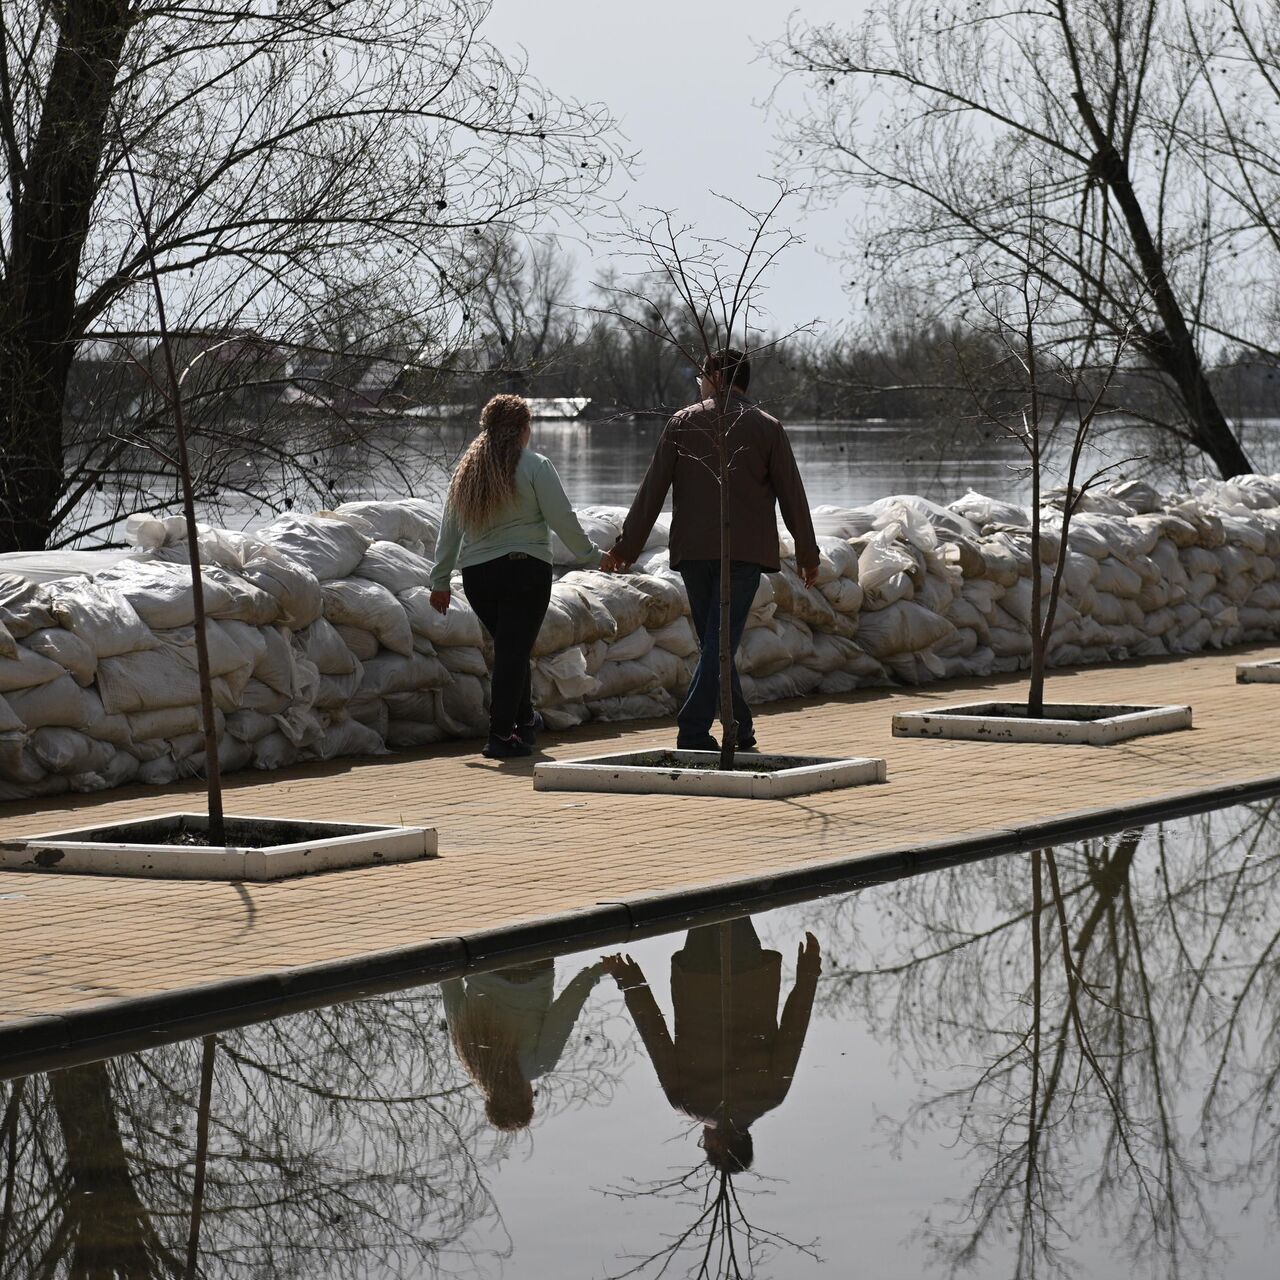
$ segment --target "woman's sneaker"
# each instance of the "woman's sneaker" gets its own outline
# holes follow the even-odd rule
[[[517,735],[524,744],[531,748],[536,746],[538,734],[544,729],[544,721],[540,714],[535,710],[531,723],[517,727]]]
[[[532,753],[532,747],[522,740],[518,733],[513,733],[509,738],[503,738],[491,734],[486,745],[482,750],[482,755],[487,758],[494,759],[507,759],[521,757],[529,757]]]

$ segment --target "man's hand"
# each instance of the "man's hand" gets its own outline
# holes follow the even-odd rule
[[[806,977],[815,981],[821,972],[821,956],[819,944],[815,936],[806,930],[805,941],[799,945],[797,960],[797,977]]]
[[[602,571],[609,573],[623,572],[630,567],[630,562],[623,561],[614,551],[610,550],[603,553],[601,564]]]
[[[605,971],[614,979],[620,990],[625,991],[637,986],[646,985],[646,980],[640,967],[629,955],[616,953],[602,957],[601,963]]]
[[[800,568],[798,572],[803,584],[807,588],[813,588],[816,584],[819,570],[817,566],[809,568]]]
[[[451,601],[451,590],[440,590],[430,592],[429,602],[432,608],[442,615],[447,614]]]

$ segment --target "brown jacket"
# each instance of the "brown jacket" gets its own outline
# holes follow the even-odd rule
[[[770,950],[757,953],[758,963],[734,969],[730,985],[723,984],[721,975],[686,970],[679,952],[673,957],[671,984],[674,1013],[674,1035],[668,1031],[664,1017],[648,985],[628,988],[624,998],[652,1061],[660,1083],[671,1105],[689,1116],[709,1124],[730,1120],[742,1131],[785,1099],[796,1071],[816,994],[817,973],[799,974],[778,1020],[778,1003],[781,986],[781,953]]]
[[[734,560],[760,564],[771,572],[779,569],[775,500],[795,541],[798,568],[817,568],[819,555],[805,491],[786,433],[776,419],[742,398],[730,396],[727,413],[730,556]],[[680,409],[668,422],[613,550],[627,564],[638,558],[670,489],[674,489],[669,558],[673,567],[686,559],[718,560],[720,553],[719,491],[717,478],[715,402],[709,400]]]

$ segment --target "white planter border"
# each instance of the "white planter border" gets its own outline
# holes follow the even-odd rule
[[[886,767],[884,759],[859,757],[835,758],[770,754],[740,753],[737,760],[758,763],[758,768],[732,770],[662,766],[651,763],[655,757],[668,755],[687,759],[692,764],[719,759],[719,752],[652,749],[646,751],[615,753],[572,761],[539,763],[534,767],[534,790],[588,791],[622,794],[662,794],[760,799],[774,799],[885,781]]]
[[[898,737],[940,738],[954,740],[1103,746],[1142,736],[1192,728],[1192,709],[1185,705],[1135,706],[1128,704],[1077,703],[1046,703],[1047,715],[1035,718],[1000,713],[1026,703],[996,700],[986,702],[940,707],[932,711],[896,713],[892,721],[892,733]],[[1114,712],[1091,719],[1077,718],[1083,711]]]
[[[1280,683],[1280,659],[1270,659],[1265,660],[1236,664],[1236,683]]]
[[[174,879],[269,881],[313,872],[430,858],[437,853],[437,832],[430,828],[226,815],[229,822],[287,823],[314,829],[315,838],[257,848],[165,845],[125,840],[89,839],[99,831],[125,836],[130,828],[182,822],[194,829],[208,829],[207,814],[169,813],[43,834],[0,843],[0,869]]]

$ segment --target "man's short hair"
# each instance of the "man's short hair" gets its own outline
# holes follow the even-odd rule
[[[744,391],[748,390],[750,379],[750,363],[744,352],[732,348],[723,348],[707,357],[704,368],[704,374],[709,375],[725,373],[729,375],[730,385]]]

